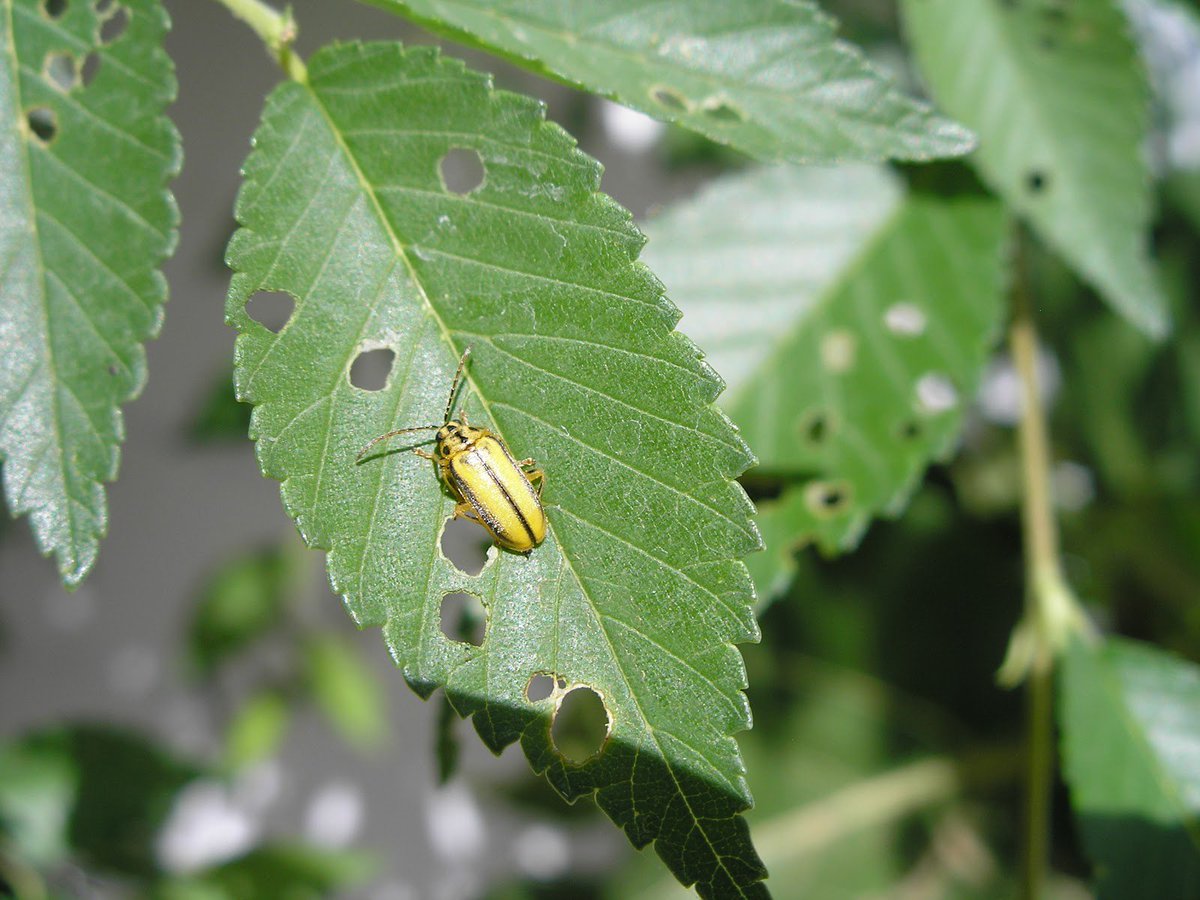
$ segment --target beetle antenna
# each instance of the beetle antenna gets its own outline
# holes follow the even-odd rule
[[[443,426],[435,424],[436,425],[418,426],[391,431],[375,438],[362,448],[356,457],[356,462],[360,462],[370,449],[379,443],[398,435],[425,430],[437,430]]]
[[[465,365],[472,349],[468,346],[463,352],[455,374],[444,414],[444,423],[449,423],[455,397]]]

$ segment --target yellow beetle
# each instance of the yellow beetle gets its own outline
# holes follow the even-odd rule
[[[437,462],[440,475],[458,501],[453,516],[468,518],[484,526],[500,546],[517,552],[528,553],[545,539],[546,519],[540,499],[545,474],[539,469],[524,470],[535,465],[533,458],[515,461],[501,438],[487,429],[468,425],[465,410],[452,422],[451,415],[456,394],[470,351],[469,346],[463,353],[453,380],[442,424],[412,427],[391,431],[372,440],[358,453],[358,462],[377,444],[400,434],[436,429],[436,452],[432,454],[419,449],[413,449],[420,456]]]

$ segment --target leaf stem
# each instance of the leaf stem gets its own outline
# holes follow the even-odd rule
[[[1026,577],[1026,607],[1022,620],[1014,630],[1006,657],[997,675],[1001,684],[1013,686],[1027,679],[1027,759],[1021,896],[1029,900],[1040,898],[1044,889],[1050,838],[1050,797],[1053,784],[1053,663],[1073,635],[1090,633],[1088,623],[1062,572],[1058,527],[1054,514],[1051,478],[1051,454],[1046,417],[1038,385],[1037,358],[1038,343],[1028,265],[1028,238],[1023,228],[1018,230],[1016,241],[1010,348],[1021,391],[1018,437],[1022,478],[1022,520]]]
[[[298,34],[298,27],[289,5],[281,12],[259,0],[217,0],[251,28],[257,34],[288,77],[300,83],[306,83],[307,73],[303,62],[291,47]]]

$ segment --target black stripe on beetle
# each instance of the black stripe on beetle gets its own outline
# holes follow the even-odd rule
[[[537,542],[534,533],[530,525],[506,486],[485,459],[481,456],[479,460],[480,466],[497,487],[508,503],[512,511],[520,522],[527,534],[531,542]]]

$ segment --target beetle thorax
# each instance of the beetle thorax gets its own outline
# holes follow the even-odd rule
[[[485,433],[484,429],[473,427],[459,421],[451,421],[442,426],[436,434],[438,451],[441,456],[448,457],[467,450]]]

